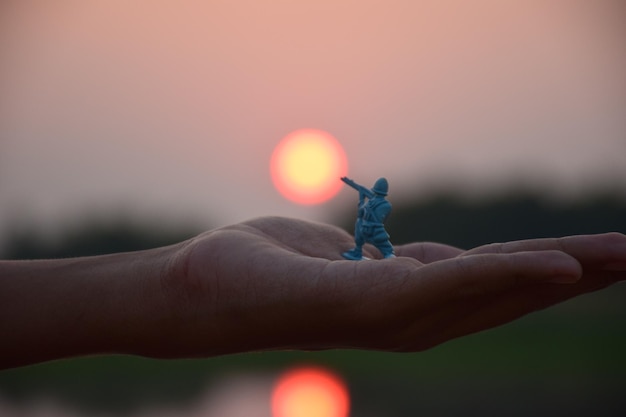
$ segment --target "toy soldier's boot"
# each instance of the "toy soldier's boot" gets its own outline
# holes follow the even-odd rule
[[[356,247],[349,251],[344,252],[342,255],[345,258],[349,260],[361,260],[363,259],[362,252],[362,248],[357,246],[358,247]]]

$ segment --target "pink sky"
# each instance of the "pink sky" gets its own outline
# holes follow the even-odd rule
[[[366,185],[385,175],[391,183],[390,199],[422,194],[441,182],[457,182],[478,190],[521,180],[576,192],[599,182],[616,181],[626,190],[626,9],[621,1],[337,1],[106,1],[5,1],[0,9],[0,230],[17,213],[52,221],[89,210],[106,211],[129,208],[136,213],[190,217],[216,226],[268,213],[326,220],[334,208],[355,198],[347,189],[335,201],[319,207],[299,207],[281,197],[272,187],[268,160],[276,143],[293,129],[312,128],[327,130],[343,144],[348,155],[350,176]]]

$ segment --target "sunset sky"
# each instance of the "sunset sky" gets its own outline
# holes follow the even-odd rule
[[[349,177],[370,186],[379,175],[389,178],[391,201],[422,195],[441,184],[459,184],[476,191],[523,182],[575,193],[606,182],[626,188],[626,7],[621,1],[483,1],[348,1],[332,0],[116,1],[4,1],[0,7],[0,232],[18,215],[51,222],[90,211],[105,213],[122,209],[138,214],[190,218],[216,226],[270,213],[321,220],[330,219],[334,209],[355,202],[356,194],[345,186],[336,199],[317,206],[301,206],[281,196],[273,186],[269,166],[272,152],[282,138],[297,129],[320,129],[333,135],[346,151]]]

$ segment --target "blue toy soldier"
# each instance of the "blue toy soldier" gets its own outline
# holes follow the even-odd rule
[[[355,248],[342,254],[343,257],[350,260],[359,260],[364,259],[362,253],[362,246],[366,243],[371,243],[380,251],[385,258],[390,258],[395,257],[393,247],[390,242],[389,236],[384,227],[384,223],[391,210],[391,205],[385,198],[388,191],[388,181],[384,178],[380,178],[375,182],[374,186],[371,190],[361,185],[346,177],[342,177],[341,180],[359,192],[359,199],[358,214],[355,226]]]

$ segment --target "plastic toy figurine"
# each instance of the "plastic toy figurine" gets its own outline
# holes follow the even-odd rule
[[[359,192],[358,214],[355,226],[355,248],[342,254],[343,257],[350,260],[356,260],[369,259],[362,256],[362,246],[366,243],[371,243],[380,251],[385,258],[391,258],[395,257],[393,247],[389,240],[389,236],[384,227],[384,223],[391,210],[391,205],[385,198],[388,192],[388,181],[384,178],[379,178],[375,183],[371,190],[361,185],[346,177],[341,177],[342,181]]]

